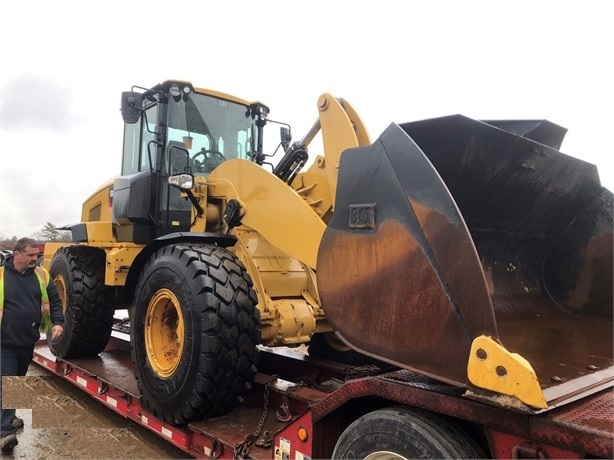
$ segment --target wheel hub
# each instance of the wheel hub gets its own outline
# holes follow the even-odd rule
[[[179,301],[173,292],[167,289],[159,289],[151,299],[148,305],[145,323],[145,342],[148,359],[154,372],[161,378],[169,378],[177,369],[182,357],[184,342],[184,319],[179,306]]]

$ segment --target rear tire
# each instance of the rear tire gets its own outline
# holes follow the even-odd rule
[[[475,441],[458,426],[445,418],[424,411],[403,406],[396,406],[374,411],[359,418],[347,427],[338,440],[332,455],[332,459],[362,458],[376,459],[417,458],[452,459],[486,458],[482,450]]]
[[[257,346],[260,342],[259,313],[251,279],[239,259],[226,249],[215,246],[197,246],[178,244],[160,248],[151,256],[145,265],[136,287],[132,331],[132,359],[143,406],[157,417],[168,423],[178,424],[222,414],[232,409],[248,384],[253,381],[259,356]]]
[[[64,317],[63,333],[59,338],[51,340],[50,334],[47,335],[49,348],[53,354],[61,358],[74,358],[95,356],[104,350],[108,343],[111,334],[113,323],[114,307],[112,303],[112,289],[104,285],[106,256],[102,250],[83,246],[67,246],[59,249],[53,257],[50,268],[50,275],[57,288],[62,301]]]

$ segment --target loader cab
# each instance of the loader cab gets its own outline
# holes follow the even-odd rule
[[[169,175],[185,172],[206,177],[222,162],[236,158],[253,161],[262,156],[262,134],[269,108],[259,103],[251,103],[219,92],[193,88],[191,84],[185,82],[169,81],[143,92],[131,91],[122,94],[122,113],[124,120],[124,140],[121,175],[115,180],[113,194],[113,212],[115,233],[118,240],[144,244],[153,239],[169,233],[190,231],[192,223],[192,204],[182,192],[168,183]]]

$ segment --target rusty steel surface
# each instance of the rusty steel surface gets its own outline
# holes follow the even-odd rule
[[[263,414],[263,407],[257,407],[250,408],[246,407],[240,407],[226,415],[212,418],[196,422],[189,423],[189,427],[192,431],[209,437],[219,442],[232,452],[236,444],[241,442],[246,434],[254,433],[258,427]],[[277,421],[275,417],[275,410],[271,410],[262,426],[262,434],[265,430],[272,436],[284,428],[288,424]],[[253,444],[250,448],[250,457],[255,458],[271,458],[271,447],[266,448]]]
[[[263,367],[274,373],[259,373],[243,404],[225,416],[190,423],[188,427],[195,434],[202,435],[226,446],[226,452],[230,451],[250,433],[254,433],[263,419],[265,386],[269,387],[267,416],[262,425],[262,432],[277,433],[289,424],[277,419],[277,414],[287,394],[290,412],[294,419],[310,411],[315,423],[342,407],[346,402],[366,397],[377,397],[392,403],[406,404],[482,425],[485,429],[497,431],[529,440],[546,443],[574,451],[582,450],[590,455],[611,458],[614,435],[614,393],[611,389],[586,397],[579,401],[538,414],[528,414],[486,404],[463,396],[464,390],[417,373],[401,369],[368,376],[342,379],[347,367],[291,352],[263,347],[262,358]],[[126,342],[112,338],[108,347],[97,359],[82,359],[67,362],[101,379],[109,379],[114,387],[126,391],[120,385],[135,386]],[[256,458],[270,457],[271,449],[252,445],[249,454]],[[55,360],[43,343],[36,351],[51,360]],[[336,385],[326,386],[330,380],[337,381]],[[297,386],[302,381],[306,386]]]
[[[77,358],[63,361],[68,363],[72,366],[78,368],[108,384],[121,389],[132,397],[139,398],[139,393],[137,384],[134,376],[130,353],[129,342],[112,336],[105,350],[96,357],[84,358]],[[37,345],[36,352],[52,361],[57,360],[51,352],[45,343],[41,342]]]
[[[349,400],[371,396],[377,396],[389,401],[408,405],[473,422],[489,427],[512,433],[525,437],[529,436],[529,427],[527,415],[481,403],[463,397],[463,390],[457,387],[445,384],[407,370],[400,370],[376,376],[354,379],[346,382],[343,386],[311,405],[314,421],[318,420],[342,406]]]
[[[562,312],[556,315],[534,313],[521,315],[501,315],[498,319],[498,325],[502,342],[510,349],[519,353],[531,363],[543,389],[552,387],[613,367],[612,355],[613,337],[612,324],[600,318],[576,315]]]
[[[262,347],[261,360],[258,372],[251,388],[244,396],[244,403],[226,415],[189,423],[189,428],[194,432],[214,440],[214,450],[227,452],[233,452],[235,447],[254,433],[259,433],[253,440],[262,440],[264,433],[272,438],[301,416],[308,413],[310,405],[324,398],[332,389],[322,390],[327,380],[341,376],[346,366],[307,357],[302,354],[283,348],[278,349],[274,348]],[[272,448],[260,445],[255,441],[249,448],[249,458],[272,458]]]
[[[469,345],[476,336],[486,335],[500,341],[506,349],[527,359],[537,374],[542,390],[613,367],[612,220],[612,193],[601,187],[595,166],[556,151],[566,130],[548,122],[485,123],[458,116],[390,126],[370,147],[346,150],[341,158],[335,213],[324,235],[318,254],[318,288],[328,321],[353,348],[408,369],[460,386],[467,386],[466,369]]]
[[[546,144],[534,141],[531,136],[544,143],[543,135],[533,135],[541,129],[551,129],[547,122],[529,132],[526,137],[460,115],[403,124],[403,129],[434,166],[460,210],[471,233],[486,271],[497,265],[522,272],[533,285],[525,288],[543,290],[542,295],[554,298],[562,307],[581,313],[591,313],[612,319],[612,193],[601,186],[596,166],[560,152]],[[519,302],[505,307],[520,310],[525,307]],[[551,145],[560,146],[560,139]]]
[[[498,121],[498,127],[508,128],[509,132],[465,117],[455,116],[400,125],[419,146],[444,181],[461,212],[476,246],[492,301],[500,340],[507,349],[524,357],[533,366],[543,389],[613,367],[613,261],[612,192],[601,187],[596,166],[558,152],[564,133],[560,128],[546,121],[508,126]]]
[[[466,368],[471,342],[478,335],[498,336],[491,303],[475,248],[456,206],[432,167],[418,148],[398,126],[390,126],[372,147],[349,150],[343,154],[340,168],[335,213],[324,234],[318,254],[318,288],[326,315],[335,330],[356,349],[398,365],[460,385],[467,381]],[[364,216],[352,205],[374,203],[376,217],[374,227],[358,227],[353,223],[365,221]]]
[[[536,440],[541,440],[560,447],[566,447],[572,450],[582,450],[598,457],[607,458],[614,458],[614,391],[610,389],[546,413],[530,417],[531,435]]]
[[[602,458],[612,458],[614,437],[614,392],[610,389],[587,397],[562,407],[538,414],[519,413],[512,410],[480,403],[463,397],[462,390],[430,379],[410,371],[400,370],[386,374],[348,381],[345,385],[311,405],[314,421],[319,420],[353,399],[374,396],[458,418],[481,425],[488,430],[498,431],[533,441],[546,443],[575,452],[583,452]]]

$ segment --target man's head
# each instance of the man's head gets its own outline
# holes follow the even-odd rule
[[[13,264],[15,269],[20,272],[26,271],[26,269],[35,267],[39,254],[39,246],[36,240],[26,237],[17,240],[13,250]]]

